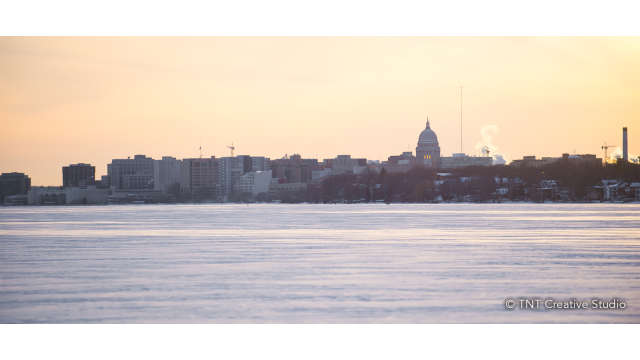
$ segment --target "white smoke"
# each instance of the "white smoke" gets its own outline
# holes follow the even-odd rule
[[[493,159],[493,165],[499,165],[506,164],[507,160],[506,157],[498,153],[499,148],[493,142],[493,138],[499,131],[498,125],[490,124],[482,127],[480,131],[481,136],[481,140],[476,144],[475,148],[477,152],[482,154],[484,149],[488,150],[490,155]]]
[[[611,152],[608,156],[607,162],[610,163],[616,163],[618,159],[622,159],[623,157],[623,152],[621,147],[616,147],[613,152]],[[640,158],[636,155],[632,154],[628,154],[628,161],[631,162],[636,163],[640,163]]]
[[[507,161],[506,160],[502,155],[498,154],[494,154],[493,157],[493,165],[502,165],[506,164]]]
[[[616,147],[614,151],[609,154],[609,161],[614,163],[623,156],[622,149],[621,147]]]

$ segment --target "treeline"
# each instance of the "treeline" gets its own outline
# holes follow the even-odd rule
[[[596,185],[600,185],[603,179],[613,179],[623,182],[640,182],[640,166],[635,164],[610,164],[605,167],[580,164],[566,160],[562,160],[539,168],[503,166],[479,167],[469,167],[446,171],[447,175],[438,175],[437,171],[421,167],[417,167],[405,173],[389,173],[383,170],[379,173],[370,173],[358,175],[349,174],[330,176],[319,184],[310,185],[307,191],[296,194],[289,194],[281,201],[286,202],[309,202],[318,203],[347,202],[371,202],[375,201],[394,202],[472,201],[482,202],[506,200],[521,201],[529,201],[558,200],[561,193],[564,201],[582,201],[589,200]],[[553,190],[546,189],[542,184],[554,181]]]

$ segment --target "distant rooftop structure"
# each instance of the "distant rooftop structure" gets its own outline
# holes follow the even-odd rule
[[[484,157],[469,156],[463,153],[455,153],[450,157],[440,157],[440,169],[452,169],[473,166],[491,166],[493,163],[493,157],[482,156]]]
[[[602,158],[598,158],[593,154],[571,154],[565,153],[560,157],[544,157],[537,159],[535,155],[525,156],[519,160],[513,160],[510,164],[511,166],[522,167],[540,167],[548,165],[554,163],[558,161],[563,160],[569,161],[573,163],[586,164],[593,166],[601,166],[602,162]]]

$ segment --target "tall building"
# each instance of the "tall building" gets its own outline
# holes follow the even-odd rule
[[[234,166],[236,162],[235,158],[231,157],[222,157],[218,159],[218,170],[217,179],[219,186],[219,194],[224,198],[229,195],[232,191],[232,178]]]
[[[183,189],[188,191],[197,196],[209,198],[217,198],[219,195],[219,161],[214,157],[209,158],[192,158],[183,160],[182,167],[183,181],[182,179]]]
[[[339,155],[330,161],[331,167],[333,174],[354,173],[354,168],[366,166],[366,159],[362,158],[353,158],[349,155]]]
[[[628,161],[628,144],[627,131],[627,127],[623,127],[623,160],[626,164]]]
[[[89,164],[79,163],[70,165],[62,168],[63,182],[63,187],[75,187],[91,185],[95,185],[95,167]]]
[[[170,188],[173,186],[177,186],[179,190],[181,183],[181,179],[182,161],[170,156],[163,156],[161,160],[154,160],[154,189],[159,190],[165,193],[169,192]]]
[[[273,178],[277,178],[279,182],[288,183],[307,183],[311,181],[312,177],[312,171],[319,169],[317,159],[302,159],[299,154],[294,154],[289,157],[273,160],[270,161]]]
[[[248,155],[239,155],[235,157],[235,167],[244,174],[244,173],[252,171],[252,157]]]
[[[4,203],[6,196],[19,195],[26,195],[31,188],[31,179],[26,174],[22,173],[13,172],[11,173],[2,173],[0,176],[0,204]]]
[[[118,190],[154,190],[154,160],[144,155],[135,155],[133,159],[113,159],[107,168],[111,186]]]
[[[251,159],[252,164],[251,169],[251,171],[265,171],[270,170],[270,159],[266,157],[256,157],[252,156]]]
[[[421,132],[416,149],[416,164],[432,168],[438,168],[440,160],[440,149],[437,137],[434,131],[430,127],[429,119],[427,118],[426,128]]]

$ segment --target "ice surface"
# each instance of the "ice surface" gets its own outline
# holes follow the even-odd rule
[[[58,207],[0,207],[0,322],[142,323],[209,322],[274,323],[376,323],[615,322],[640,322],[640,204],[368,204],[350,205],[219,204],[213,205],[129,205]],[[505,311],[504,298],[521,296],[566,298],[621,297],[628,302],[625,311]]]

